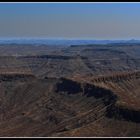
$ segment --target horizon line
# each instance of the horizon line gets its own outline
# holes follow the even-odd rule
[[[117,40],[115,41],[119,40],[117,41],[121,40],[123,41],[123,40],[127,41],[125,40],[132,40],[137,41],[135,40],[140,40],[140,39],[131,38],[125,39],[121,38],[123,39],[104,39],[90,38],[71,38],[59,37],[61,38],[57,37],[0,37],[0,40],[16,40],[21,39],[19,40],[25,39],[29,40],[27,39],[31,40],[29,39],[41,39],[45,40],[43,39],[48,40],[87,40],[102,41],[113,41]]]

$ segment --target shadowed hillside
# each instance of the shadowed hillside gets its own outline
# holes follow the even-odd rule
[[[112,81],[106,80],[108,81],[101,80],[96,83],[81,82],[77,79],[76,81],[64,78],[51,78],[47,77],[44,79],[39,79],[33,76],[29,75],[23,75],[18,74],[13,76],[5,75],[0,75],[1,84],[0,88],[1,90],[1,94],[0,125],[0,136],[134,136],[139,135],[140,110],[139,109],[139,96],[138,92],[135,93],[136,99],[130,95],[133,93],[126,93],[127,90],[125,90],[126,87],[132,89],[132,85],[127,83],[133,83],[134,81],[139,84],[139,77],[130,78],[129,74],[123,74],[122,78],[118,81],[118,75],[114,75]],[[125,133],[121,133],[122,129],[118,129],[118,127],[125,127]],[[134,88],[138,91],[140,90],[135,83]],[[130,104],[122,104],[125,100]],[[123,98],[124,96],[127,97],[127,100]],[[122,87],[120,87],[122,81],[123,83]],[[130,103],[133,98],[134,102]],[[116,88],[112,88],[114,84]],[[121,92],[123,88],[125,92]],[[2,78],[5,76],[6,80]],[[119,91],[122,94],[120,96]],[[132,129],[136,131],[134,133]],[[131,97],[131,100],[128,98]]]

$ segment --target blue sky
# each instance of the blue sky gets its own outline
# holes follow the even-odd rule
[[[3,38],[18,37],[18,38],[22,37],[51,38],[69,38],[102,39],[130,39],[134,38],[136,39],[140,39],[140,3],[0,3],[0,37]]]

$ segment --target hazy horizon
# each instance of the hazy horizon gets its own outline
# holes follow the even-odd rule
[[[133,40],[138,41],[136,40],[140,41],[140,39],[131,38],[125,39],[103,39],[89,38],[56,38],[42,37],[0,37],[0,40],[33,40],[31,39],[36,40],[86,40],[101,41],[128,41]]]
[[[94,38],[65,38],[53,37],[55,38],[51,37],[0,37],[0,40],[7,40],[11,39],[9,40],[18,39],[28,39],[26,40],[31,39],[43,39],[50,40],[48,39],[53,40],[140,40],[140,38],[124,38],[126,39],[122,38],[119,38],[115,39],[117,38],[112,38],[108,39],[110,38],[106,39]]]
[[[0,3],[0,20],[1,18],[0,27],[0,38],[53,38],[73,39],[96,40],[129,40],[133,39],[140,40],[140,31],[139,27],[140,23],[139,15],[140,11],[140,3],[93,3],[50,3],[45,2],[43,3]]]

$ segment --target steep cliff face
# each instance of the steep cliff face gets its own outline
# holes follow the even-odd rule
[[[58,84],[56,86],[56,92],[66,92],[66,94],[74,94],[82,92],[82,89],[80,83],[78,83],[74,81],[64,78],[62,78],[61,78],[59,83],[58,81]]]
[[[109,106],[106,111],[106,117],[111,119],[116,120],[132,122],[138,124],[140,123],[140,93],[139,95],[140,89],[140,72],[138,71],[134,71],[136,72],[126,72],[113,74],[104,76],[94,77],[84,77],[82,78],[77,76],[72,79],[76,80],[82,82],[82,83],[87,82],[91,84],[94,84],[95,86],[104,88],[109,90],[112,91],[113,94],[117,96],[117,98],[114,103]],[[105,93],[104,91],[103,94]]]
[[[65,128],[62,132],[58,132],[51,135],[54,136],[102,136],[139,136],[139,132],[140,114],[139,93],[140,89],[139,84],[139,70],[138,72],[120,73],[112,75],[107,76],[103,76],[95,78],[89,77],[87,81],[82,79],[75,78],[74,81],[78,81],[84,85],[82,89],[83,89],[83,95],[84,95],[89,98],[93,97],[97,99],[100,99],[104,105],[101,110],[95,111],[97,109],[94,109],[94,112],[92,117],[92,121],[91,121],[88,113],[87,112],[87,117],[90,121],[90,123],[88,123],[84,124],[79,127],[74,127],[67,129]],[[83,120],[84,116],[79,119]],[[126,130],[122,128],[127,127]],[[90,82],[90,78],[92,79]]]
[[[107,109],[107,114],[106,112],[107,117],[112,118],[118,119],[121,120],[129,121],[133,122],[140,123],[140,111],[135,110],[127,108],[117,106],[113,105],[111,106]]]

